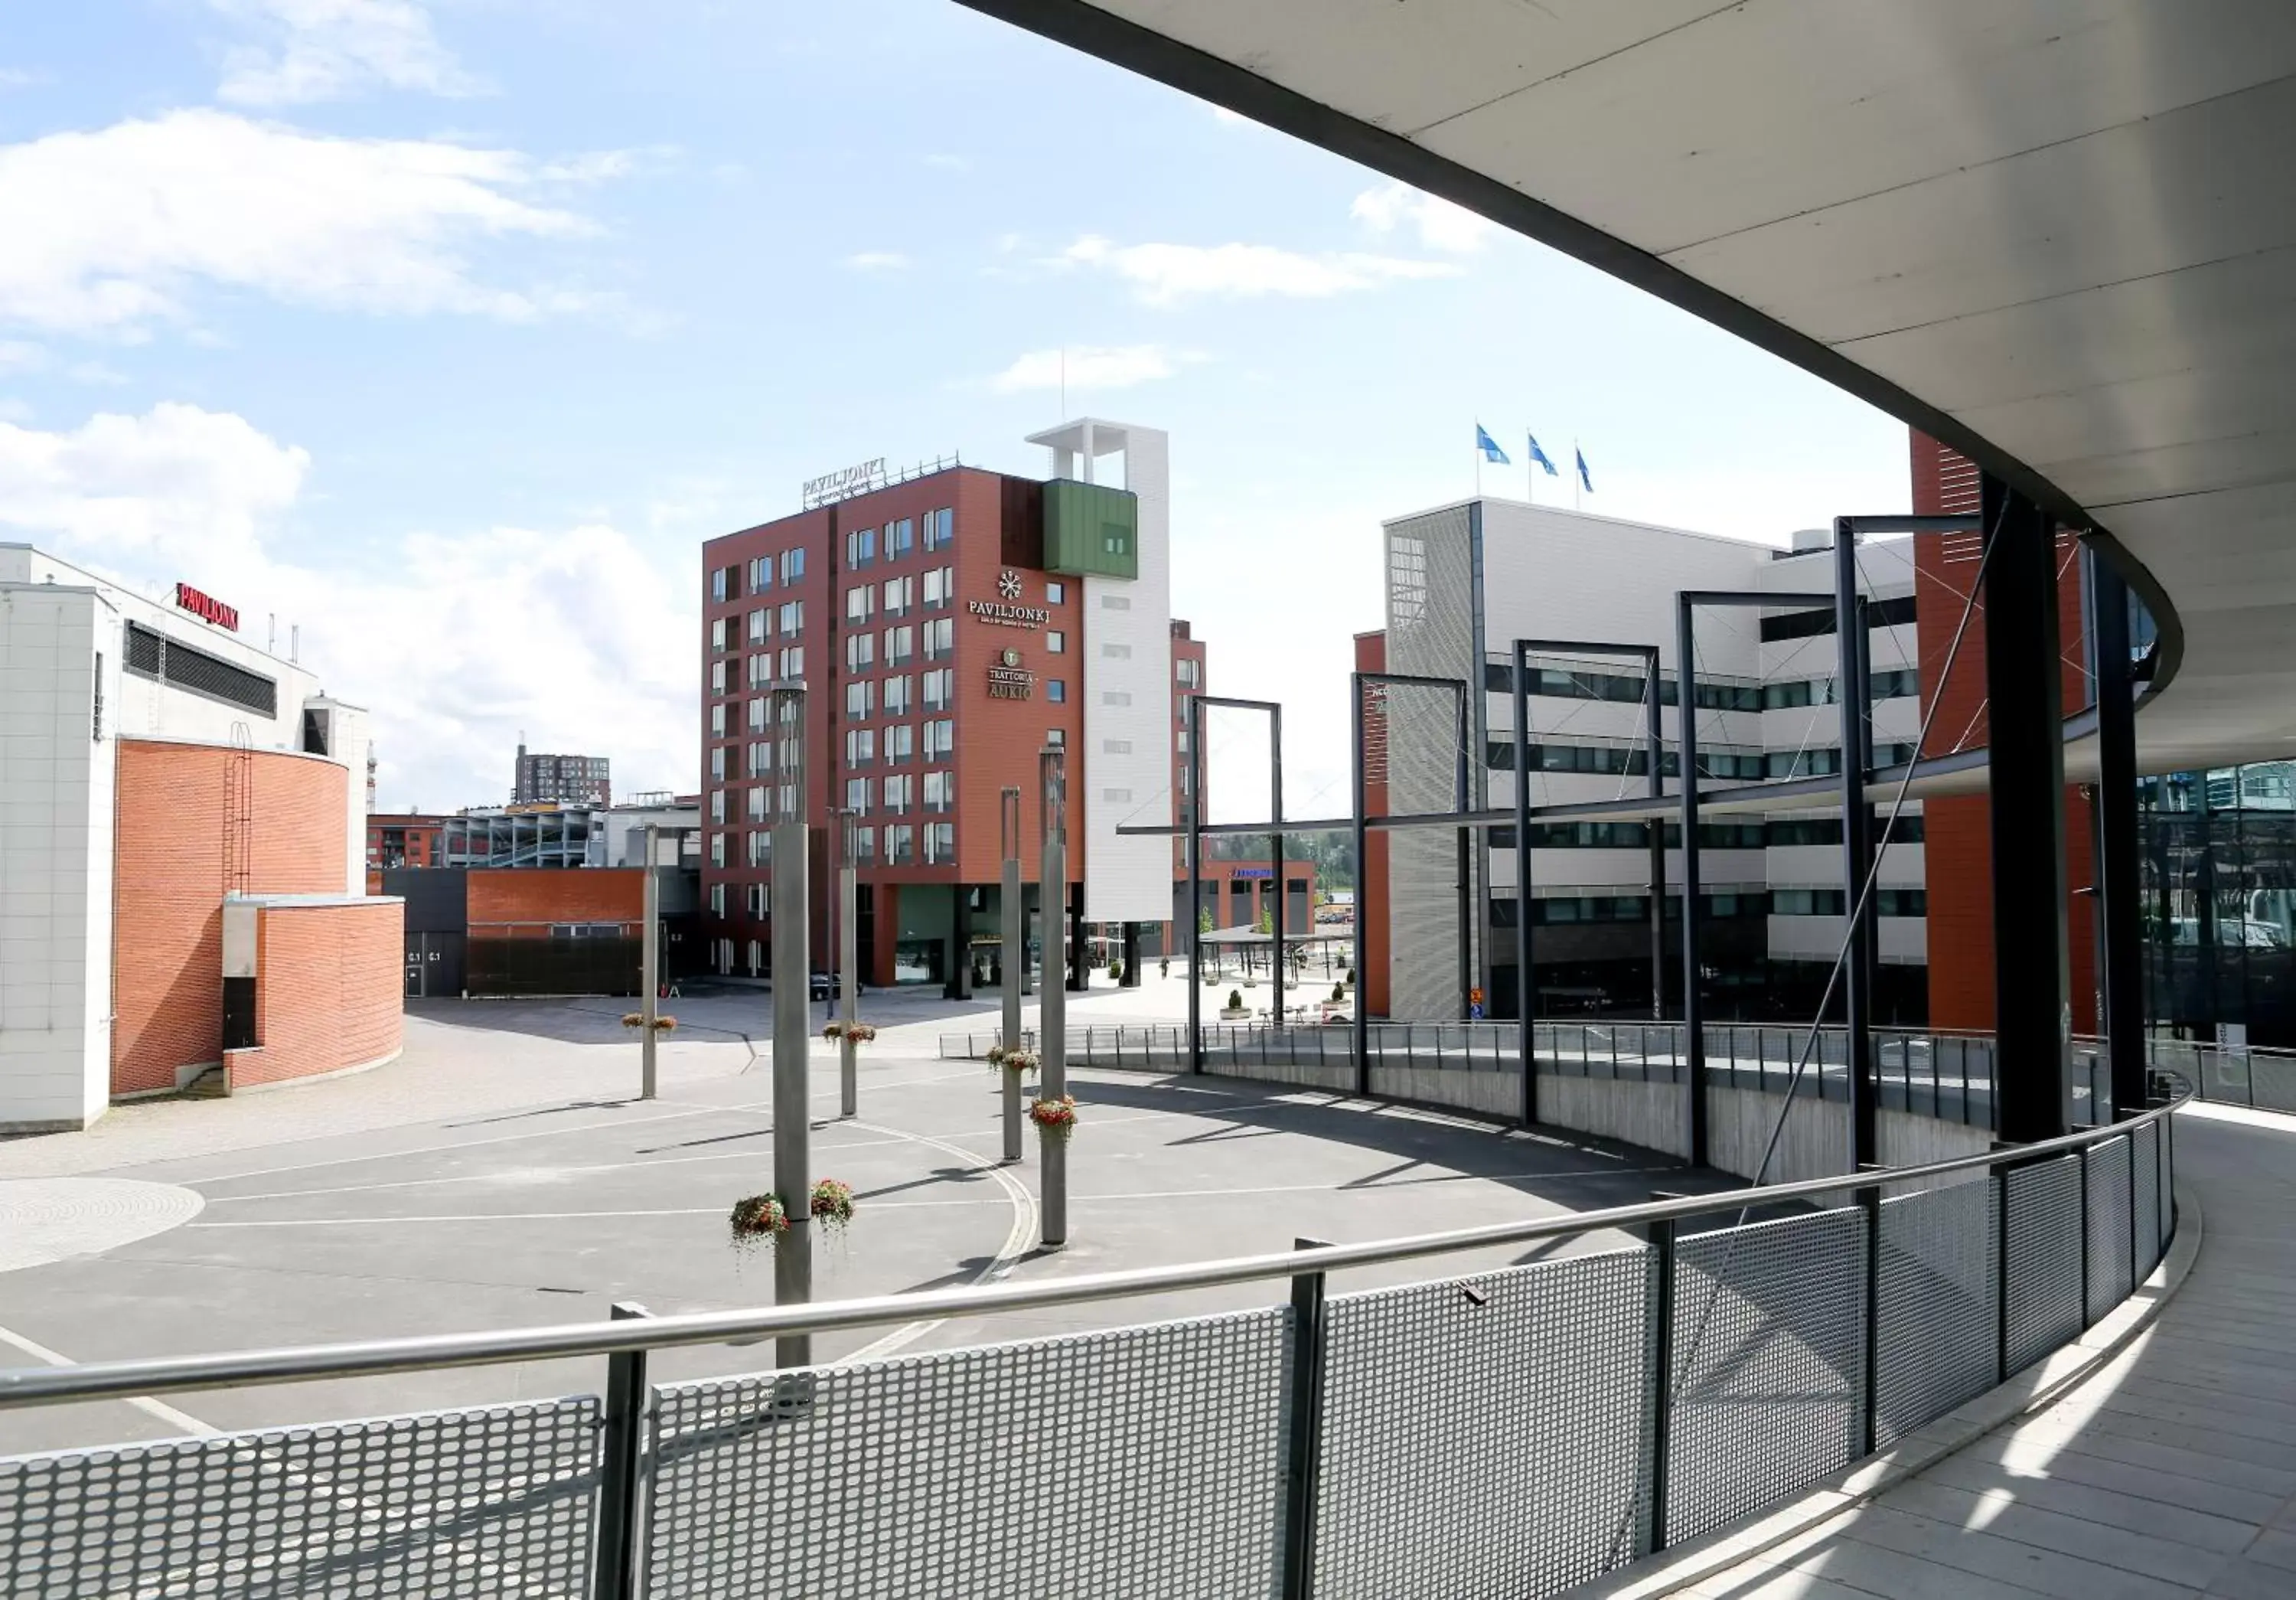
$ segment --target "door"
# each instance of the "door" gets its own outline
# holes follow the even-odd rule
[[[405,997],[410,998],[424,997],[426,964],[422,933],[416,932],[406,934]]]

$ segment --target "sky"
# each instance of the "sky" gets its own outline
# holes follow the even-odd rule
[[[506,800],[514,744],[611,756],[618,792],[698,787],[701,542],[796,510],[802,480],[871,455],[897,464],[942,456],[1042,477],[1046,455],[1021,441],[1068,410],[1165,428],[1172,435],[1174,606],[1208,643],[1213,693],[1284,700],[1288,812],[1344,812],[1351,635],[1382,625],[1379,522],[1473,492],[1478,422],[1515,457],[1482,487],[1520,496],[1527,428],[1564,467],[1583,448],[1595,485],[1585,510],[1779,543],[1841,513],[1906,506],[1906,430],[1857,400],[1600,274],[1351,163],[939,0],[0,0],[0,531],[158,594],[179,578],[236,606],[255,641],[291,636],[332,693],[373,710],[382,808],[445,809]],[[1216,731],[1213,796],[1247,794],[1221,767],[1265,762],[1264,735]]]

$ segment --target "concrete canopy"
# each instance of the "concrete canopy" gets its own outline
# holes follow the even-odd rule
[[[2033,496],[2069,525],[2094,529],[2161,624],[2154,690],[2137,721],[2141,767],[2161,772],[2296,753],[2296,4],[2259,0],[960,0],[965,4],[1239,111],[1478,211],[1702,316],[1928,431]]]

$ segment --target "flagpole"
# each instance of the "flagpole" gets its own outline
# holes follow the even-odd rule
[[[1527,503],[1535,505],[1535,484],[1536,459],[1527,452],[1526,467],[1526,487]],[[1527,441],[1531,438],[1527,428],[1525,429]]]
[[[1576,513],[1580,508],[1580,495],[1581,477],[1578,470],[1578,463],[1581,458],[1578,437],[1574,436],[1573,509]]]

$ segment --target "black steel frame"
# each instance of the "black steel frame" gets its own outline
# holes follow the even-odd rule
[[[1201,841],[1203,835],[1203,708],[1207,705],[1266,712],[1270,721],[1270,848],[1274,907],[1271,913],[1275,1022],[1283,1022],[1286,879],[1284,874],[1282,786],[1282,704],[1276,702],[1192,693],[1189,697],[1188,728],[1189,742],[1185,866],[1189,875],[1188,971],[1189,1071],[1200,1075],[1203,1071],[1201,1001]],[[1360,739],[1358,735],[1357,761],[1360,769]]]

